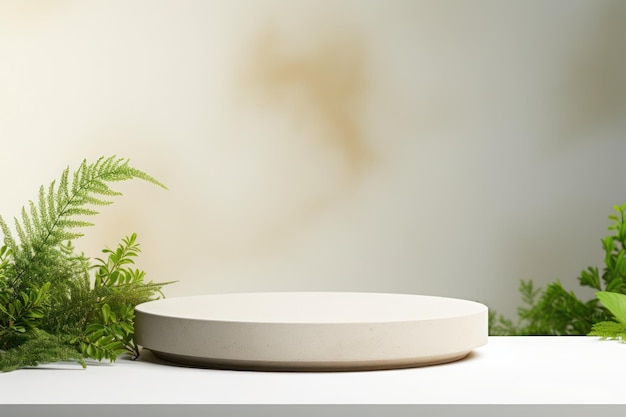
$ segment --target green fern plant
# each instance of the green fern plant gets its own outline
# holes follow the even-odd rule
[[[129,165],[129,161],[112,156],[88,163],[85,159],[73,174],[68,167],[62,173],[60,179],[40,188],[37,203],[31,201],[14,220],[15,235],[0,215],[0,228],[4,235],[4,245],[0,250],[0,371],[10,371],[21,367],[62,360],[76,360],[84,366],[86,359],[106,360],[114,361],[120,354],[129,353],[135,358],[139,352],[133,340],[134,306],[162,295],[160,291],[164,283],[144,282],[145,272],[133,268],[134,260],[140,252],[136,234],[124,238],[116,250],[104,249],[107,259],[96,258],[94,263],[82,254],[77,254],[71,241],[84,235],[79,229],[94,225],[86,219],[99,213],[95,207],[113,204],[112,198],[122,194],[109,187],[108,183],[140,179],[166,189],[166,187],[148,174]]]
[[[604,265],[601,271],[598,267],[589,267],[581,271],[578,280],[580,285],[595,290],[597,297],[582,301],[573,291],[566,290],[558,280],[547,285],[545,289],[536,288],[531,280],[521,280],[519,290],[524,305],[518,309],[518,319],[516,323],[494,312],[490,312],[489,331],[491,335],[587,335],[612,337],[618,323],[611,321],[612,313],[605,300],[613,296],[604,296],[600,294],[615,294],[619,296],[626,293],[626,204],[614,207],[616,213],[608,216],[612,223],[608,228],[611,232],[601,242],[604,253]]]

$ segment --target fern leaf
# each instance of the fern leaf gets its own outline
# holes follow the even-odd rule
[[[15,219],[15,223],[16,231],[18,237],[22,245],[22,247],[24,251],[28,251],[30,247],[28,246],[29,242],[27,234],[26,234],[17,220],[18,219]],[[16,246],[15,251],[14,251],[16,256],[19,256],[19,247]]]
[[[612,321],[605,321],[594,324],[591,331],[587,336],[594,336],[599,337],[603,340],[620,340],[626,343],[626,326],[625,324]]]
[[[24,229],[25,235],[27,241],[29,236],[34,236],[35,234],[36,227],[34,227],[31,221],[25,208],[22,208],[21,212],[22,220],[22,225]]]
[[[43,186],[40,188],[39,207],[41,214],[41,218],[47,223],[49,223],[53,217],[54,213],[55,205],[55,181],[52,181],[48,189],[48,196],[44,192],[44,188]]]
[[[35,229],[40,229],[42,226],[42,219],[40,219],[39,210],[38,212],[37,207],[34,202],[30,201],[29,203],[30,209],[31,220]]]
[[[4,244],[14,252],[17,250],[17,245],[13,237],[10,229],[0,214],[0,229],[2,230],[4,237]]]
[[[121,195],[121,193],[112,189],[107,183],[129,180],[135,178],[147,181],[164,188],[167,188],[151,176],[129,165],[129,160],[112,156],[107,158],[101,157],[94,163],[89,164],[85,159],[71,177],[71,182],[69,167],[64,170],[57,184],[54,180],[47,188],[41,187],[39,192],[38,207],[30,201],[30,210],[22,209],[20,220],[15,219],[15,227],[19,240],[21,250],[31,255],[45,247],[53,247],[65,240],[82,236],[76,229],[93,226],[89,221],[73,219],[77,216],[92,216],[98,214],[97,210],[85,206],[104,206],[114,203],[110,198]],[[0,218],[0,225],[9,243],[13,243],[13,249],[18,249],[5,223]]]
[[[92,209],[81,207],[71,207],[66,210],[66,215],[71,217],[76,216],[92,216],[98,214],[98,212]]]
[[[69,200],[69,179],[68,181],[69,173],[69,168],[66,168],[62,173],[60,181],[56,192],[55,199],[55,204],[51,205],[51,208],[61,206],[63,202]],[[53,182],[51,185],[50,194],[54,194]],[[53,218],[54,211],[50,213],[50,218]]]
[[[35,366],[46,363],[70,360],[75,361],[84,368],[86,365],[82,356],[75,348],[60,337],[38,330],[29,333],[27,340],[18,346],[5,352],[0,353],[0,372],[5,372],[28,366]]]

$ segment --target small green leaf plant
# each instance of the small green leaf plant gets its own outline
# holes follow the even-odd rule
[[[134,260],[141,253],[136,234],[125,237],[115,249],[103,249],[104,257],[92,261],[83,254],[77,254],[72,241],[82,236],[80,229],[94,224],[84,219],[99,213],[93,208],[113,204],[112,197],[122,195],[107,184],[139,178],[160,187],[167,188],[148,174],[129,165],[129,160],[114,157],[103,157],[92,163],[85,161],[72,173],[66,167],[58,182],[54,181],[47,187],[41,186],[37,203],[32,201],[22,209],[20,218],[14,218],[15,235],[0,215],[0,228],[4,236],[4,243],[0,248],[0,371],[7,371],[59,361],[74,361],[85,367],[88,359],[114,361],[123,353],[135,358],[140,354],[134,339],[134,308],[137,304],[162,297],[161,288],[168,283],[156,283],[145,280],[145,272],[135,268]]]
[[[598,292],[596,294],[598,298],[604,305],[614,316],[617,321],[602,321],[594,324],[590,333],[589,336],[595,336],[599,337],[603,340],[618,340],[622,342],[626,342],[626,295],[618,293],[606,292]]]
[[[614,301],[615,296],[605,294],[614,294],[618,297],[626,293],[626,204],[614,207],[616,213],[608,216],[612,223],[608,228],[611,233],[600,241],[604,252],[604,265],[601,270],[597,267],[589,267],[581,271],[578,280],[581,286],[595,289],[596,298],[583,301],[572,291],[566,290],[558,280],[548,285],[543,289],[535,287],[532,280],[521,280],[519,289],[524,307],[518,308],[518,319],[516,323],[491,310],[489,314],[489,334],[494,335],[588,335],[612,337],[610,331],[617,329],[622,317],[612,310],[617,305]],[[612,312],[618,319],[618,323],[612,321]],[[598,323],[616,323],[601,325]]]

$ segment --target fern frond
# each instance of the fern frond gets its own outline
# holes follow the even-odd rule
[[[622,323],[611,321],[602,321],[604,322],[595,323],[592,328],[592,330],[587,336],[594,336],[599,337],[603,340],[621,340],[622,342],[626,342],[626,325]]]
[[[19,245],[16,245],[6,225],[0,218],[0,225],[9,242],[13,242],[14,250],[18,248],[32,256],[39,251],[46,247],[53,247],[65,240],[82,236],[76,229],[92,226],[91,222],[73,219],[77,216],[92,216],[98,214],[97,210],[85,206],[105,206],[113,203],[111,198],[122,194],[112,189],[107,183],[129,180],[135,178],[147,181],[164,188],[167,188],[151,176],[129,165],[129,160],[113,156],[107,158],[101,157],[94,163],[89,164],[85,159],[71,177],[69,167],[64,170],[58,183],[54,181],[46,188],[42,186],[39,191],[38,207],[33,201],[29,202],[30,210],[22,209],[20,220],[15,219],[15,227],[19,240]]]
[[[61,337],[44,332],[40,330],[34,330],[25,337],[25,340],[16,347],[0,353],[0,372],[5,372],[28,366],[36,366],[41,364],[59,361],[75,361],[84,368],[86,365],[83,357],[78,350]]]

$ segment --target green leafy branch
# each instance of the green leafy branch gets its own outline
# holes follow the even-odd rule
[[[597,323],[610,322],[611,314],[606,305],[599,297],[583,301],[572,291],[567,291],[558,280],[548,285],[543,289],[534,287],[532,280],[521,280],[519,288],[524,306],[518,309],[518,319],[517,323],[493,312],[490,313],[490,335],[589,335],[593,327],[597,333],[601,327],[594,327]],[[611,234],[600,240],[604,253],[602,271],[597,267],[589,267],[581,271],[578,280],[581,286],[594,289],[596,294],[607,293],[626,294],[626,204],[614,207],[616,213],[608,216],[612,223],[608,228]]]
[[[15,217],[14,221],[16,232],[19,238],[19,246],[5,220],[0,215],[0,225],[7,244],[15,256],[18,277],[32,271],[28,267],[33,258],[57,246],[63,242],[78,238],[84,235],[74,229],[93,226],[93,223],[86,221],[82,217],[95,215],[99,212],[88,206],[105,206],[113,203],[110,197],[122,195],[110,187],[106,182],[117,182],[138,178],[165,188],[165,186],[149,175],[129,165],[129,160],[113,156],[108,158],[100,157],[93,165],[84,160],[72,176],[69,167],[64,170],[58,183],[53,180],[47,188],[40,186],[38,204],[29,200],[29,209],[23,207],[21,211],[21,221]]]
[[[108,255],[106,261],[97,257],[95,265],[82,254],[76,253],[71,241],[84,235],[79,229],[94,225],[84,218],[98,214],[96,207],[112,204],[112,198],[122,194],[109,187],[108,183],[140,178],[159,187],[167,188],[151,176],[129,165],[129,160],[114,157],[103,157],[91,164],[84,160],[75,172],[65,169],[60,179],[40,188],[37,202],[30,201],[21,211],[20,219],[14,218],[15,235],[0,215],[0,229],[4,235],[4,244],[0,250],[0,370],[5,371],[52,361],[73,359],[84,365],[84,358],[113,360],[126,351],[136,357],[139,352],[133,341],[134,306],[159,296],[163,283],[145,282],[145,272],[133,267],[135,259],[140,252],[135,233],[126,237],[114,251],[107,248],[103,252]],[[90,276],[95,269],[95,277]]]
[[[40,288],[33,289],[28,292],[22,292],[16,297],[12,296],[12,291],[4,286],[0,290],[0,338],[5,334],[9,332],[23,333],[37,327],[38,322],[44,317],[46,309],[49,306],[47,294],[50,286],[48,282]]]
[[[139,356],[139,350],[133,339],[134,331],[133,326],[135,315],[133,306],[151,298],[154,294],[159,293],[162,286],[170,283],[163,283],[157,284],[144,282],[145,272],[134,268],[134,260],[140,253],[139,245],[136,241],[136,233],[124,239],[115,250],[105,248],[102,252],[108,254],[107,259],[95,258],[99,262],[92,267],[96,270],[94,288],[93,290],[97,297],[95,304],[101,306],[94,316],[95,320],[86,327],[80,350],[87,356],[96,358],[100,360],[105,359],[113,360],[122,353],[130,353],[134,359]]]

